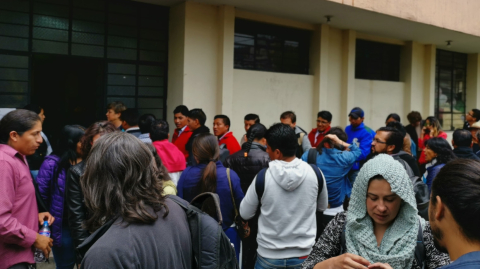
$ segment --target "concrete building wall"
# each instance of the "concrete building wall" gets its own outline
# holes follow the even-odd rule
[[[389,15],[412,21],[436,26],[473,35],[480,36],[480,21],[477,17],[478,10],[480,9],[480,1],[476,0],[464,0],[460,1],[444,0],[400,0],[402,1],[394,0],[327,0],[329,1]]]

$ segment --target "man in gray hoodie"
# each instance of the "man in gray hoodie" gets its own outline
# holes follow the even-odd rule
[[[258,208],[260,208],[260,214],[258,223],[257,250],[258,255],[255,268],[294,268],[300,268],[303,261],[309,254],[315,242],[316,230],[316,220],[315,215],[316,211],[324,211],[328,204],[328,195],[326,185],[324,180],[322,191],[318,195],[318,180],[315,172],[309,164],[295,157],[298,145],[295,131],[287,125],[279,123],[270,127],[265,136],[267,141],[267,152],[272,160],[265,174],[263,194],[259,202],[256,190],[256,177],[253,181],[240,205],[240,214],[242,218],[248,220],[254,216]]]

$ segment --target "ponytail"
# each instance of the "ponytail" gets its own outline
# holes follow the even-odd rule
[[[211,192],[216,193],[217,185],[217,178],[216,163],[214,160],[210,160],[209,162],[202,172],[202,175],[200,183],[200,193],[209,192]]]
[[[245,158],[248,157],[248,154],[251,148],[251,146],[255,137],[255,130],[252,130],[250,133],[250,134],[246,143],[246,151],[244,152],[244,156]]]
[[[199,193],[210,192],[216,192],[217,184],[217,179],[216,162],[219,158],[219,150],[218,141],[216,137],[208,133],[202,133],[195,138],[192,147],[192,152],[200,164],[208,164],[201,173],[201,179],[198,186]]]
[[[261,139],[265,137],[265,134],[267,130],[265,126],[263,124],[257,123],[256,123],[249,128],[246,135],[248,139],[246,143],[246,150],[244,153],[244,158],[248,157],[249,152],[251,148],[252,144],[255,139]]]

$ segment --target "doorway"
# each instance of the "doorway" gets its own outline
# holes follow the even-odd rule
[[[49,138],[53,145],[55,146],[62,127],[68,124],[76,124],[87,127],[97,120],[105,120],[104,101],[104,83],[105,69],[104,60],[92,58],[55,55],[34,54],[32,57],[32,73],[31,102],[36,103],[44,108],[46,117],[43,127],[44,132]]]

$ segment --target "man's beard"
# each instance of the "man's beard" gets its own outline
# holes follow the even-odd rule
[[[387,152],[387,151],[386,148],[384,152],[379,152],[375,151],[375,150],[372,146],[371,152],[372,156],[376,156],[380,154],[386,154]]]
[[[448,255],[448,251],[444,246],[440,245],[440,243],[439,241],[443,239],[443,231],[438,228],[434,227],[431,224],[431,231],[434,241],[434,245],[436,249],[444,253],[447,253]]]

